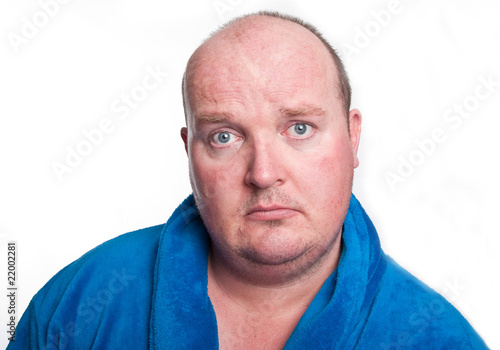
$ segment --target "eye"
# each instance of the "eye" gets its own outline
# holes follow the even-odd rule
[[[222,131],[224,132],[219,132],[212,135],[211,137],[211,141],[217,145],[219,146],[223,146],[228,145],[236,141],[237,137],[231,133],[226,131]]]
[[[304,138],[308,136],[312,131],[312,126],[308,124],[302,123],[298,123],[291,126],[287,129],[287,133],[293,137],[300,138]]]

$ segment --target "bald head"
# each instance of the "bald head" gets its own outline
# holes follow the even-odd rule
[[[318,63],[318,74],[327,74],[325,81],[333,86],[344,111],[347,117],[350,106],[351,91],[347,75],[341,61],[335,51],[314,27],[294,17],[287,16],[274,12],[260,12],[232,20],[210,36],[193,54],[188,63],[184,77],[182,90],[184,107],[187,123],[191,112],[191,103],[196,94],[204,94],[196,88],[197,80],[209,77],[215,65],[227,65],[227,76],[238,80],[237,69],[244,67],[256,74],[262,73],[260,63],[267,60],[268,66],[279,68],[284,58],[288,59],[298,58],[296,69],[301,70],[301,60],[307,60]],[[268,79],[273,76],[273,72],[267,72]],[[275,55],[279,53],[286,55]]]

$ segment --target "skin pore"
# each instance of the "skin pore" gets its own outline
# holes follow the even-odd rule
[[[190,177],[195,199],[212,241],[208,270],[208,292],[217,316],[220,348],[282,348],[302,315],[324,282],[337,266],[341,252],[341,233],[350,198],[354,168],[359,164],[356,156],[360,133],[361,116],[358,110],[351,110],[347,118],[339,96],[336,68],[327,49],[310,31],[292,22],[267,16],[251,16],[235,22],[215,34],[196,50],[188,63],[185,86],[187,127],[180,130],[189,158]]]

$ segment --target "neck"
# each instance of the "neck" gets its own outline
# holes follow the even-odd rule
[[[261,283],[265,279],[259,278],[259,283],[254,283],[245,276],[240,276],[234,273],[234,269],[225,265],[224,260],[219,258],[215,249],[211,249],[208,265],[208,287],[210,298],[218,296],[248,312],[278,317],[288,315],[292,313],[298,313],[300,318],[321,288],[326,279],[331,275],[336,268],[341,254],[341,237],[321,259],[302,275],[296,276],[289,280],[272,280],[268,279],[268,283]],[[256,273],[262,275],[264,269],[258,269]]]

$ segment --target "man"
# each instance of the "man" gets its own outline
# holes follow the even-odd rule
[[[382,252],[375,229],[351,190],[361,127],[361,113],[355,109],[350,110],[350,88],[343,66],[333,50],[311,26],[271,12],[243,17],[229,23],[201,45],[189,59],[183,84],[183,93],[187,127],[180,130],[188,156],[193,194],[182,203],[166,224],[123,235],[96,248],[61,271],[34,297],[17,330],[17,340],[10,348],[79,349],[101,348],[278,349],[354,349],[388,349],[419,348],[482,349],[487,347],[467,322],[448,302],[403,270]]]

